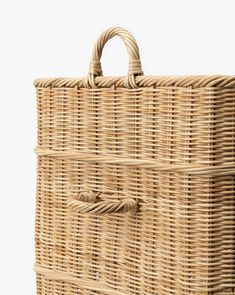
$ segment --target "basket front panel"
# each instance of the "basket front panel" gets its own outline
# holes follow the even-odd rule
[[[234,234],[234,176],[223,169],[202,169],[201,166],[219,167],[234,162],[234,89],[224,89],[210,88],[190,89],[177,87],[162,87],[132,90],[117,88],[95,89],[59,88],[38,88],[38,123],[39,129],[38,144],[43,151],[38,160],[38,180],[36,234],[36,261],[38,273],[38,295],[86,294],[149,295],[230,294],[234,294],[235,269],[234,250],[235,239]],[[105,200],[132,198],[138,200],[139,207],[137,213],[96,215],[78,213],[68,207],[68,199],[77,197],[80,191],[102,192],[101,197]]]

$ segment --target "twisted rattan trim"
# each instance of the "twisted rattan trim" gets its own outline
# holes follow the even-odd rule
[[[219,165],[213,166],[194,163],[189,163],[177,165],[178,164],[167,164],[161,163],[155,160],[147,159],[149,160],[140,159],[126,158],[118,156],[97,155],[87,152],[67,150],[65,151],[56,151],[39,147],[34,149],[38,156],[46,156],[67,158],[76,159],[86,162],[92,162],[108,164],[118,164],[128,166],[137,167],[141,167],[147,169],[155,169],[160,172],[174,172],[187,173],[193,175],[231,175],[235,174],[235,163],[231,163],[224,165]]]
[[[214,76],[163,76],[136,76],[135,81],[136,85],[140,88],[145,87],[188,87],[194,88],[215,87],[235,87],[235,76],[212,75]],[[87,87],[87,78],[43,78],[37,79],[34,82],[35,87],[49,88],[53,87],[58,88],[66,87],[67,88],[82,88]],[[99,77],[101,76],[95,78],[95,82],[96,86],[100,88],[119,87],[125,87],[126,77]]]

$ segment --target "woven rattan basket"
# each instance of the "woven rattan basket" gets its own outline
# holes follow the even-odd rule
[[[235,294],[235,84],[235,76],[148,77],[143,75],[136,41],[128,31],[120,28],[111,28],[102,34],[95,45],[88,78],[69,78],[39,79],[35,81],[38,101],[38,170],[36,224],[36,255],[37,289],[38,295],[91,295],[95,294],[116,295],[180,295]],[[127,77],[103,77],[100,62],[102,50],[106,42],[117,34],[124,41],[129,55],[129,71]]]

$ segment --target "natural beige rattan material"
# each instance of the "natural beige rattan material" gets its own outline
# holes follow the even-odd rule
[[[89,295],[94,294],[117,295],[215,295],[235,294],[235,140],[235,77],[223,76],[159,77],[143,76],[136,42],[130,33],[120,28],[112,28],[102,34],[95,46],[88,77],[80,79],[61,78],[36,80],[38,103],[38,171],[36,229],[36,266],[38,295]],[[102,50],[107,40],[116,35],[120,36],[126,45],[130,62],[128,77],[103,77],[100,62]]]

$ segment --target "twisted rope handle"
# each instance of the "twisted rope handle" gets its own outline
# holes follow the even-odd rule
[[[119,36],[125,44],[128,53],[129,59],[129,63],[128,74],[126,82],[126,86],[129,88],[136,88],[138,87],[135,81],[135,75],[143,75],[143,70],[142,72],[140,57],[139,53],[139,49],[135,39],[131,33],[124,29],[119,27],[114,27],[104,31],[98,39],[94,47],[89,69],[88,83],[89,83],[91,87],[96,88],[95,79],[96,76],[102,76],[102,69],[100,60],[104,46],[108,40],[115,36]]]
[[[78,213],[104,214],[117,213],[125,213],[130,212],[135,213],[137,210],[137,202],[133,199],[130,198],[122,200],[114,201],[108,200],[102,201],[98,201],[98,196],[101,194],[91,191],[88,191],[84,192],[80,192],[77,198],[78,199],[72,198],[68,201],[68,207],[74,211]]]

